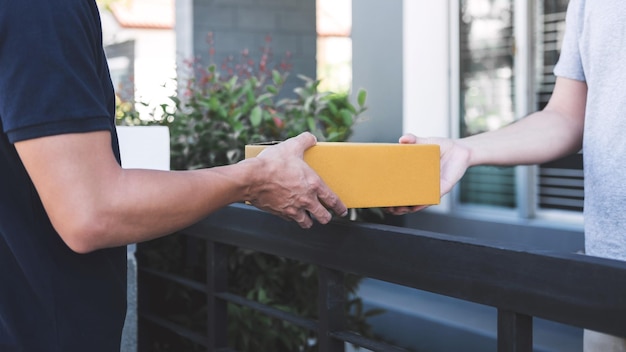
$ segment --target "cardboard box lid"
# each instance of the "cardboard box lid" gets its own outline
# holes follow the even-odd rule
[[[438,145],[427,145],[380,143],[321,142],[305,151],[304,159],[349,208],[359,208],[438,204],[440,200],[440,151]],[[245,157],[249,158],[257,156],[268,144],[245,145]]]

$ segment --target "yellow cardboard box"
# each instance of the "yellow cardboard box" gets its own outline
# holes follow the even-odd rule
[[[348,208],[359,208],[438,204],[440,200],[440,151],[438,145],[415,145],[383,143],[319,142],[305,152],[304,159],[319,175],[324,181],[340,198]],[[252,144],[245,146],[245,159],[257,156],[269,144]]]

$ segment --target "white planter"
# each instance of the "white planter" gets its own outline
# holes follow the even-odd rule
[[[170,166],[170,144],[169,129],[164,126],[117,126],[117,130],[119,142],[122,163],[122,167],[127,168],[141,168],[146,169],[169,170]]]

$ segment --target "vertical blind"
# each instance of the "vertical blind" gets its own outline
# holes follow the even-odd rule
[[[537,22],[536,40],[538,44],[537,57],[536,93],[537,109],[544,108],[553,90],[555,81],[553,70],[558,58],[565,27],[565,19],[568,0],[553,0],[551,1],[540,1],[537,7]],[[538,178],[539,188],[538,205],[539,209],[553,209],[573,211],[579,212],[583,210],[584,193],[583,180],[584,182],[582,154],[575,154],[540,166]]]

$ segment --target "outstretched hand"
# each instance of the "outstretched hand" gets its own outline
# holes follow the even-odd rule
[[[461,178],[465,173],[469,166],[470,154],[470,149],[460,141],[446,138],[420,138],[410,134],[405,134],[399,140],[399,144],[436,144],[440,146],[440,195],[442,196],[450,192],[453,187]],[[420,205],[416,206],[410,206],[392,207],[385,209],[388,213],[396,215],[401,215],[421,210],[427,208],[427,205]],[[419,173],[419,170],[414,171]]]
[[[306,132],[264,150],[256,157],[262,164],[258,171],[258,182],[252,185],[250,191],[250,203],[259,208],[289,220],[295,221],[303,228],[310,228],[313,224],[313,218],[324,225],[332,219],[331,211],[338,215],[343,216],[347,215],[347,208],[338,197],[308,165],[304,162],[303,157],[305,151],[316,144],[317,140],[311,133]]]

